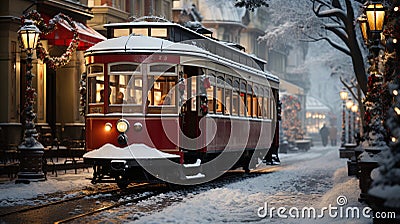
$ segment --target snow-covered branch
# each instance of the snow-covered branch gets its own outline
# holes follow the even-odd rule
[[[316,38],[309,35],[305,34],[309,39],[303,40],[301,41],[310,42],[315,42],[323,40],[326,40],[331,46],[340,51],[350,56],[351,56],[351,52],[350,51],[334,41],[327,37],[322,37]]]

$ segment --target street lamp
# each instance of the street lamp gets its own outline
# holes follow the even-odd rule
[[[385,14],[385,10],[383,4],[379,1],[369,1],[366,6],[365,11],[368,22],[370,32],[377,33],[378,33],[382,32]]]
[[[42,159],[44,152],[44,148],[42,144],[37,141],[37,131],[35,127],[34,120],[37,116],[34,112],[34,103],[36,94],[35,90],[32,86],[32,80],[34,76],[31,71],[32,69],[32,50],[35,49],[41,32],[35,25],[33,21],[26,19],[23,26],[19,29],[18,33],[21,39],[23,49],[26,50],[27,57],[26,62],[26,79],[25,102],[25,106],[24,110],[25,114],[25,123],[24,140],[18,147],[20,155],[20,161],[18,177],[15,183],[29,183],[32,181],[44,181],[45,177],[42,168]]]
[[[358,21],[360,24],[361,33],[365,44],[368,45],[369,45],[368,40],[369,40],[369,36],[368,23],[367,25],[368,21],[366,15],[363,15],[358,18]]]
[[[342,100],[342,136],[341,138],[342,146],[344,145],[346,140],[345,131],[345,124],[346,120],[345,115],[346,117],[346,111],[345,100],[346,100],[348,96],[348,92],[346,90],[344,86],[340,92],[339,92],[341,100]]]
[[[385,9],[381,1],[368,1],[366,4],[365,10],[365,14],[367,19],[367,23],[368,25],[366,30],[370,33],[370,36],[372,45],[370,49],[375,59],[378,55],[381,49],[379,46],[379,42],[381,38],[379,34],[383,31],[383,27],[385,15]]]
[[[353,105],[354,104],[351,97],[350,96],[346,102],[346,107],[348,110],[348,143],[351,143],[352,142],[352,138],[351,119],[352,115],[351,117],[351,108]]]

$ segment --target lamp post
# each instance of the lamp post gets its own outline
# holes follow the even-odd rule
[[[23,26],[19,29],[18,33],[21,39],[23,48],[26,52],[27,56],[26,63],[26,79],[25,102],[25,106],[24,110],[25,114],[25,123],[24,140],[18,147],[20,155],[20,160],[19,171],[16,183],[29,183],[32,181],[44,181],[45,177],[42,168],[42,159],[44,151],[43,145],[37,141],[37,131],[35,127],[34,120],[37,116],[34,112],[34,105],[36,93],[34,88],[32,86],[32,80],[34,76],[31,71],[32,69],[32,50],[35,49],[41,32],[34,24],[32,20],[25,19]]]
[[[345,100],[347,99],[348,95],[348,93],[344,87],[343,87],[341,91],[339,92],[341,100],[342,100],[342,138],[341,136],[342,147],[345,144],[346,140],[346,133],[345,129],[346,117],[346,111]]]
[[[376,144],[382,140],[380,139],[376,139],[377,136],[386,136],[383,132],[384,128],[380,128],[379,126],[382,122],[384,118],[384,106],[380,100],[381,94],[380,94],[384,78],[381,73],[379,52],[383,49],[381,42],[381,34],[383,30],[385,17],[385,8],[382,1],[374,0],[368,0],[364,6],[364,14],[358,19],[365,43],[369,50],[369,60],[370,66],[368,70],[369,75],[368,80],[368,90],[365,103],[366,109],[366,122],[369,127],[367,131],[375,134],[364,133],[367,140],[369,140],[371,146]]]
[[[351,107],[353,106],[353,102],[351,97],[350,96],[346,102],[346,107],[348,111],[348,138],[347,142],[350,143],[352,142],[352,130],[351,125],[352,127],[351,116],[352,118],[351,113]]]

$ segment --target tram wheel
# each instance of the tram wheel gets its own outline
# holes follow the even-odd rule
[[[121,189],[126,189],[128,187],[129,183],[129,181],[125,178],[120,176],[114,179],[116,179],[117,186]]]

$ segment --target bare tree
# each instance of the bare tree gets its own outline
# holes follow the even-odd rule
[[[313,6],[312,10],[317,17],[321,19],[321,28],[328,31],[336,36],[342,43],[339,42],[331,38],[327,35],[320,35],[314,36],[314,32],[309,34],[305,32],[305,35],[313,41],[325,40],[333,47],[351,57],[356,80],[364,95],[367,91],[367,77],[365,67],[364,60],[356,34],[355,27],[356,18],[355,20],[353,5],[351,0],[344,0],[345,7],[342,6],[343,2],[336,0],[329,1],[325,0],[309,0],[312,2]],[[355,2],[364,2],[362,1],[352,1]]]
[[[309,0],[312,4],[312,11],[317,18],[310,18],[307,12],[303,17],[303,21],[290,21],[272,29],[265,35],[258,39],[262,41],[272,42],[271,46],[277,44],[272,40],[281,40],[284,38],[292,35],[295,30],[301,29],[307,38],[305,41],[318,41],[325,40],[334,48],[351,57],[354,73],[359,86],[365,95],[367,91],[367,77],[363,55],[357,38],[355,27],[356,21],[354,13],[354,9],[355,5],[360,6],[360,2],[364,4],[365,0]],[[266,3],[270,0],[242,0],[244,1],[237,0],[237,6],[239,6],[238,2],[252,9],[256,8],[263,2],[267,5]],[[299,13],[304,13],[304,10],[298,9]],[[289,17],[287,12],[280,15],[286,15]],[[272,10],[280,10],[275,8]],[[322,30],[327,32],[323,33]],[[338,38],[332,38],[333,36]],[[299,8],[304,8],[300,6]]]

